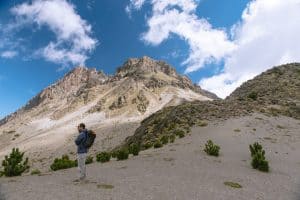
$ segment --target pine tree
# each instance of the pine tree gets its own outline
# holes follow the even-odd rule
[[[2,166],[4,169],[4,170],[0,172],[1,175],[4,175],[8,177],[17,176],[19,176],[28,169],[29,169],[28,160],[28,158],[25,159],[25,161],[23,161],[24,152],[20,152],[18,148],[13,148],[11,153],[9,156],[5,156],[5,160],[3,160],[2,165]]]

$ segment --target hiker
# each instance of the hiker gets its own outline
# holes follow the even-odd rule
[[[86,168],[85,163],[88,151],[88,147],[84,146],[86,145],[84,144],[87,139],[87,130],[84,123],[81,123],[77,126],[79,134],[75,141],[75,143],[77,146],[77,157],[79,173],[79,181],[84,180],[85,180],[86,176]]]

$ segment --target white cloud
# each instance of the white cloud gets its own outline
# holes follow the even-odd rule
[[[287,0],[283,1],[279,0],[257,0],[251,2],[244,11],[242,16],[242,20],[240,24],[236,25],[234,32],[234,41],[237,45],[237,47],[225,61],[225,67],[223,73],[200,81],[200,85],[204,88],[209,90],[221,97],[225,97],[230,94],[233,90],[244,82],[250,79],[268,69],[274,66],[287,63],[300,61],[300,41],[299,37],[300,29],[300,0]]]
[[[147,0],[130,0],[129,6],[128,4],[125,9],[125,10],[130,17],[131,15],[132,10],[140,10],[143,5],[146,1]]]
[[[240,21],[230,28],[231,34],[231,40],[225,30],[215,28],[206,20],[196,15],[195,11],[199,1],[193,0],[151,0],[152,8],[152,15],[146,20],[149,28],[146,32],[142,34],[142,39],[147,43],[154,45],[158,45],[169,38],[172,33],[185,40],[189,46],[189,56],[183,63],[186,67],[186,73],[195,71],[210,63],[224,61],[224,68],[222,72],[212,77],[206,78],[199,82],[202,88],[212,91],[221,97],[225,97],[244,82],[250,79],[273,66],[290,62],[300,61],[300,41],[299,37],[300,29],[300,0],[252,0],[244,11]]]
[[[175,34],[186,41],[189,45],[190,50],[189,57],[182,63],[187,66],[186,73],[198,70],[206,64],[220,61],[235,49],[235,45],[229,40],[225,31],[220,29],[214,29],[206,19],[200,18],[195,14],[198,1],[196,0],[151,0],[152,7],[152,16],[147,21],[147,23],[149,28],[147,32],[143,33],[141,38],[147,43],[153,45],[159,45],[165,40],[169,38],[171,34]]]
[[[96,46],[97,40],[91,37],[92,31],[92,27],[76,13],[74,5],[65,0],[36,0],[31,3],[23,3],[12,8],[11,11],[17,18],[17,24],[36,24],[40,27],[45,26],[49,28],[56,36],[56,41],[52,41],[45,47],[39,50],[39,54],[43,56],[48,60],[56,63],[65,64],[63,65],[71,64],[75,65],[76,64],[83,65],[88,57],[88,55]]]
[[[16,51],[5,51],[1,53],[1,57],[4,58],[9,59],[14,57],[18,55],[18,52]]]

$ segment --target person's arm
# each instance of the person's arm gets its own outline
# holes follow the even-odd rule
[[[75,143],[77,146],[80,145],[84,138],[84,135],[80,133],[77,138],[76,137]]]

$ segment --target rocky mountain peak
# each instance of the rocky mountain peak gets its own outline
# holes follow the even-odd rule
[[[145,56],[144,56],[140,58],[131,58],[126,61],[123,65],[117,69],[117,71],[116,75],[122,77],[134,74],[141,74],[154,73],[161,72],[169,76],[177,77],[178,76],[175,69],[174,68],[163,61],[157,61],[149,57]]]

